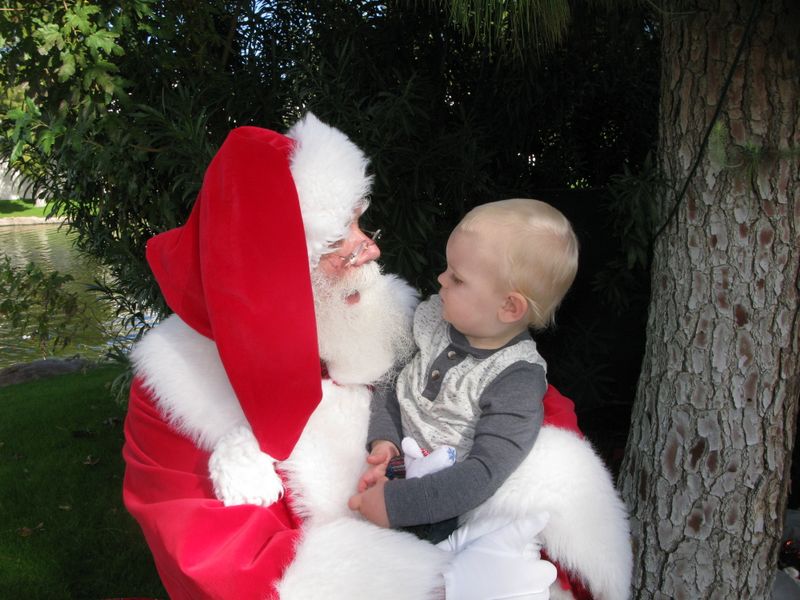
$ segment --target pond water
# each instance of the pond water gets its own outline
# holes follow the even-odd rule
[[[85,327],[67,347],[48,354],[52,356],[66,357],[78,354],[85,358],[94,359],[103,357],[109,345],[101,323],[110,323],[111,315],[107,308],[101,305],[93,294],[86,290],[86,286],[102,275],[103,269],[99,264],[82,255],[74,248],[66,227],[60,227],[55,224],[0,226],[0,253],[8,256],[15,267],[24,267],[32,260],[44,271],[56,271],[71,275],[75,280],[69,284],[69,290],[77,293],[90,304],[91,309],[84,322]],[[31,339],[25,339],[18,333],[13,333],[0,316],[0,369],[17,363],[26,362],[44,357],[36,342]]]

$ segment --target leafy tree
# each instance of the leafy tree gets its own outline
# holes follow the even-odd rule
[[[584,241],[582,272],[593,271],[613,248],[595,226],[602,219],[601,188],[626,165],[636,172],[655,138],[657,41],[652,23],[642,11],[595,13],[579,2],[571,11],[569,32],[556,49],[537,44],[525,61],[468,39],[450,20],[447,7],[421,3],[329,0],[323,2],[219,0],[202,3],[155,0],[105,0],[101,2],[13,3],[18,10],[0,11],[0,77],[4,83],[0,152],[34,175],[72,225],[79,248],[105,262],[111,277],[93,287],[114,305],[125,326],[144,332],[150,310],[161,316],[167,311],[144,259],[144,244],[153,235],[183,222],[198,191],[206,165],[229,129],[250,123],[282,130],[309,109],[342,129],[368,152],[377,179],[367,226],[384,228],[383,261],[427,294],[437,288],[435,277],[444,265],[443,252],[449,231],[467,210],[485,201],[514,196],[535,196],[559,205],[575,222]],[[642,312],[598,305],[585,283],[579,283],[560,312],[558,332],[541,336],[542,349],[552,360],[551,378],[595,415],[612,415],[608,402],[617,402],[625,413],[639,361]],[[630,294],[629,281],[614,277],[619,295]]]
[[[282,129],[308,109],[338,126],[366,148],[377,178],[370,217],[385,229],[384,256],[389,268],[400,272],[427,293],[433,289],[448,231],[466,210],[488,200],[516,195],[556,198],[553,189],[590,189],[601,185],[627,161],[635,168],[653,136],[655,79],[655,38],[638,19],[618,15],[602,16],[578,8],[571,17],[575,31],[555,53],[538,52],[537,60],[522,62],[465,39],[449,20],[445,8],[412,3],[213,0],[205,3],[158,0],[14,3],[0,13],[0,75],[5,85],[0,152],[32,172],[76,230],[78,247],[107,263],[114,278],[97,286],[115,300],[126,299],[120,309],[136,324],[149,307],[162,315],[166,309],[142,256],[148,237],[183,222],[200,185],[205,166],[231,126],[254,124]],[[596,211],[597,202],[588,191],[586,206]]]
[[[15,267],[7,256],[0,253],[0,314],[3,318],[3,328],[17,333],[21,338],[34,340],[43,358],[57,348],[67,346],[75,335],[79,334],[86,325],[86,315],[90,310],[76,293],[67,287],[73,277],[55,272],[45,272],[35,263],[29,263],[23,268]]]

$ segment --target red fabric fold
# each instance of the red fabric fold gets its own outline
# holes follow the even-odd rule
[[[208,455],[166,424],[139,381],[135,379],[131,392],[125,427],[125,443],[123,454],[126,464],[123,494],[125,506],[140,524],[152,552],[161,579],[171,600],[226,599],[235,598],[242,600],[276,598],[273,587],[293,558],[295,545],[300,535],[299,522],[289,508],[287,496],[267,508],[251,505],[227,507],[214,498],[208,475]]]
[[[549,384],[543,398],[544,418],[544,424],[550,426],[568,430],[573,432],[583,438],[583,434],[579,428],[573,401],[563,395],[553,386]]]
[[[195,330],[216,342],[225,370],[262,450],[280,461],[289,455],[321,396],[316,330],[304,229],[296,191],[289,167],[293,140],[270,130],[244,126],[231,132],[207,169],[200,194],[185,225],[154,237],[147,245],[147,259],[170,308]]]

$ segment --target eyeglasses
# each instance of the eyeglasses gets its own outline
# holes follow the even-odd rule
[[[339,255],[339,258],[348,266],[354,266],[362,252],[371,244],[375,244],[380,237],[383,230],[379,229],[374,232],[363,231],[364,233],[370,236],[369,239],[364,240],[349,254],[345,256]]]

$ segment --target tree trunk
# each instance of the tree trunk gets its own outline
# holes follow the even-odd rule
[[[631,511],[635,552],[634,597],[663,599],[757,599],[770,597],[787,497],[800,387],[798,286],[800,251],[800,42],[800,11],[796,0],[764,0],[726,96],[709,149],[701,154],[701,145],[756,0],[666,1],[670,12],[664,15],[659,162],[671,185],[660,206],[664,222],[686,180],[692,178],[674,216],[654,245],[646,351],[619,485]],[[699,169],[691,176],[691,166],[700,155]]]

